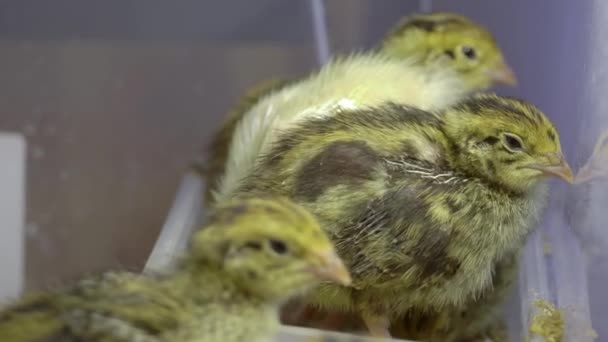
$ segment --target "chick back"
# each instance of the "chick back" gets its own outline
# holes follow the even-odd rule
[[[380,54],[355,54],[348,57],[340,58],[329,63],[319,71],[302,80],[286,86],[275,92],[263,97],[245,113],[235,126],[225,166],[225,170],[214,197],[215,201],[220,202],[229,197],[236,189],[240,181],[255,168],[257,155],[268,153],[280,132],[284,131],[309,118],[331,116],[346,109],[360,108],[390,101],[396,101],[425,109],[443,108],[454,103],[465,95],[468,90],[461,80],[451,71],[444,68],[424,68],[416,64],[415,60],[394,59]]]

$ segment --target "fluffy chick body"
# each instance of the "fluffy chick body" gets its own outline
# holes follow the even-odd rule
[[[5,341],[212,341],[266,341],[278,326],[278,306],[291,295],[299,294],[322,280],[332,279],[346,283],[350,281],[348,274],[333,252],[331,245],[312,216],[304,210],[288,201],[250,199],[227,204],[216,211],[209,226],[194,234],[189,252],[176,269],[164,275],[142,276],[130,273],[107,273],[99,277],[84,280],[68,290],[31,295],[0,311],[0,340]]]
[[[386,100],[394,100],[396,94],[401,102],[425,109],[440,108],[467,93],[485,89],[496,82],[515,84],[515,76],[505,63],[501,52],[492,36],[486,29],[464,17],[453,13],[438,12],[431,14],[419,14],[406,17],[386,35],[377,49],[359,56],[337,59],[321,72],[304,80],[262,82],[247,92],[230,113],[228,119],[213,139],[208,152],[206,203],[212,203],[214,199],[213,192],[217,191],[219,178],[227,167],[228,173],[219,187],[231,187],[234,182],[233,168],[248,167],[253,154],[259,153],[258,148],[263,148],[265,144],[256,142],[255,135],[264,136],[283,126],[282,122],[291,121],[312,112],[317,113],[321,110],[378,104]],[[387,56],[397,60],[390,62],[379,56]],[[262,99],[266,100],[263,105],[254,106]],[[279,91],[289,85],[294,85],[287,90]],[[234,146],[228,150],[232,140]],[[244,117],[243,123],[237,122]],[[281,116],[275,120],[272,116]],[[299,101],[292,100],[295,96]]]
[[[45,294],[35,295],[7,308],[0,316],[0,337],[7,341],[75,341],[80,340],[95,341],[240,341],[277,327],[273,305],[242,296],[236,288],[211,272],[204,280],[204,286],[196,288],[202,284],[191,283],[183,278],[179,281],[153,280],[132,274],[118,273],[107,273],[103,277],[87,279],[68,291],[58,294]],[[259,327],[251,324],[252,316],[259,320]]]
[[[359,312],[372,330],[404,316],[409,310],[457,312],[491,290],[492,276],[497,264],[517,254],[544,206],[545,187],[539,180],[542,174],[539,170],[523,170],[537,159],[563,165],[556,128],[537,109],[520,101],[492,96],[485,96],[467,100],[444,112],[435,114],[400,105],[388,104],[351,111],[339,111],[334,115],[299,122],[297,126],[285,132],[234,194],[278,194],[289,197],[308,208],[319,218],[322,226],[329,234],[354,278],[352,289],[323,284],[308,298],[312,303],[330,310],[344,310]],[[525,138],[526,152],[505,151],[504,144],[514,137],[502,131],[508,131]]]
[[[278,134],[296,125],[303,120],[328,116],[332,116],[341,111],[372,106],[387,102],[396,102],[427,110],[443,108],[457,101],[466,93],[465,85],[451,72],[440,67],[432,71],[416,65],[413,61],[393,58],[378,54],[358,54],[331,62],[309,78],[286,87],[263,98],[246,113],[236,126],[228,153],[224,174],[214,198],[217,203],[229,198],[230,193],[234,192],[243,178],[254,169],[258,156],[267,153]]]
[[[295,81],[274,79],[260,82],[246,91],[246,93],[239,99],[237,103],[228,113],[223,123],[220,128],[214,135],[210,143],[206,149],[207,159],[193,165],[206,180],[206,185],[204,197],[204,204],[210,207],[213,202],[213,194],[218,184],[218,180],[224,174],[226,161],[234,130],[242,116],[263,97],[282,88]]]
[[[518,260],[519,254],[515,253],[509,258],[505,258],[498,262],[495,267],[490,287],[477,298],[471,299],[461,306],[448,306],[440,311],[416,308],[410,309],[401,317],[392,322],[390,329],[390,333],[392,337],[411,341],[446,342],[465,342],[480,341],[507,342],[511,341],[508,334],[503,307],[505,301],[510,293],[517,278],[518,270]],[[357,315],[341,311],[334,311],[328,312],[310,305],[306,306],[304,310],[293,314],[295,307],[295,302],[291,310],[281,310],[285,314],[282,319],[287,324],[350,332],[364,332],[367,328]]]
[[[477,298],[471,299],[461,307],[449,307],[439,312],[415,310],[410,310],[405,316],[394,323],[391,330],[392,335],[398,338],[423,341],[438,342],[488,341],[497,342],[510,342],[503,315],[503,304],[513,286],[518,274],[518,264],[519,254],[515,253],[510,257],[505,257],[496,263],[490,287]]]

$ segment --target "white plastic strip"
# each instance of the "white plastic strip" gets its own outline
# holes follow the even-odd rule
[[[144,268],[145,273],[153,272],[151,273],[161,272],[171,265],[176,258],[187,245],[187,241],[191,233],[200,222],[203,214],[203,207],[202,202],[204,187],[202,179],[197,175],[193,173],[189,173],[184,176],[179,188],[173,205],[170,211],[156,243],[150,255]]]
[[[19,296],[23,288],[24,270],[24,227],[25,197],[26,145],[24,137],[20,134],[8,133],[0,133],[0,255],[0,301]]]
[[[552,268],[555,279],[555,289],[558,308],[564,312],[565,324],[564,341],[593,342],[595,334],[592,327],[589,306],[586,263],[585,258],[577,239],[572,230],[565,222],[563,212],[553,212],[548,221],[551,240],[551,258],[553,262]]]
[[[351,334],[326,331],[315,329],[292,326],[282,325],[275,341],[279,342],[300,342],[323,341],[373,342],[413,342],[413,341],[397,339],[390,339]]]
[[[317,61],[319,65],[325,64],[328,60],[330,55],[329,40],[328,32],[325,13],[325,9],[323,0],[311,0],[311,8],[313,24],[313,30],[314,36],[317,55]]]
[[[520,264],[519,292],[521,297],[521,301],[522,336],[516,340],[528,341],[528,328],[534,315],[538,313],[534,303],[538,300],[542,300],[551,302],[547,268],[544,252],[544,245],[542,229],[537,229],[530,236],[525,247]],[[529,342],[540,342],[544,339],[539,336],[534,336]]]

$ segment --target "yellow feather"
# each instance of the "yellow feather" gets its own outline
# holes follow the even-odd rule
[[[235,129],[226,164],[226,171],[220,182],[220,186],[214,197],[216,202],[220,202],[230,197],[239,185],[242,178],[254,168],[257,157],[266,153],[279,133],[293,126],[302,120],[318,117],[331,116],[343,110],[349,110],[376,105],[387,102],[394,102],[428,110],[440,109],[452,104],[466,94],[468,90],[463,82],[451,72],[443,68],[432,70],[417,65],[412,61],[393,58],[377,54],[361,54],[333,61],[309,78],[264,97],[246,113]]]

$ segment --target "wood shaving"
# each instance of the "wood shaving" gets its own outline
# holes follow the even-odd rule
[[[530,334],[534,335],[535,334],[543,337],[546,342],[562,342],[564,333],[564,321],[563,312],[559,309],[555,308],[553,304],[545,300],[537,300],[533,303],[537,307],[538,312],[533,318],[530,324],[529,329]]]
[[[586,332],[586,336],[591,337],[593,339],[597,339],[599,336],[596,331],[592,328],[588,328],[590,329]]]

